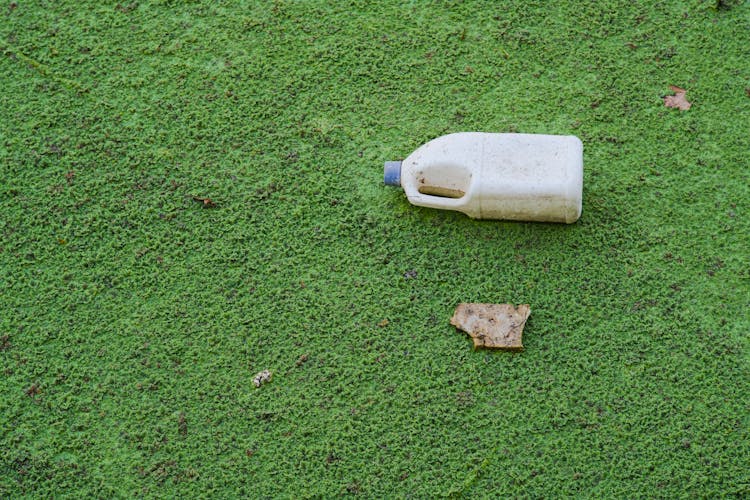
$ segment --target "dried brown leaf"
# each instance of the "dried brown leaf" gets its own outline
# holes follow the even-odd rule
[[[664,103],[666,107],[676,108],[682,110],[689,110],[692,104],[688,101],[685,96],[687,91],[679,87],[671,85],[670,88],[676,94],[673,96],[664,96]]]
[[[460,303],[451,319],[451,324],[468,333],[473,338],[474,348],[481,347],[514,350],[523,350],[522,339],[523,328],[530,313],[530,305],[522,304],[517,307],[511,304]]]
[[[215,207],[217,206],[215,202],[209,198],[205,198],[196,196],[193,196],[193,200],[197,201],[202,203],[203,208],[208,208]]]

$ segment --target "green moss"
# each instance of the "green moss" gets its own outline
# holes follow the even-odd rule
[[[329,496],[358,493],[368,497],[460,495],[722,496],[748,494],[749,290],[748,283],[750,70],[748,64],[750,9],[739,2],[630,2],[437,2],[428,5],[385,2],[174,3],[161,1],[108,4],[67,2],[24,2],[0,8],[0,214],[0,360],[0,496]],[[584,213],[575,226],[473,221],[461,215],[412,207],[399,191],[382,186],[382,161],[404,157],[431,137],[466,130],[576,134],[585,145]],[[447,323],[460,301],[531,303],[522,354],[471,351],[471,342]],[[662,106],[670,84],[686,88],[693,108],[684,113]],[[273,371],[273,381],[256,390],[251,378],[264,368]],[[192,197],[210,198],[218,206],[206,209]]]

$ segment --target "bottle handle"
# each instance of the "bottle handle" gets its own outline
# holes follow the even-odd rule
[[[402,184],[406,195],[412,204],[429,208],[459,210],[466,205],[466,193],[462,192],[461,196],[443,196],[421,192],[412,182],[404,182],[402,178]]]

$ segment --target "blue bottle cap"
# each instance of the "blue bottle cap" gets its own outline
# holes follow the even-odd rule
[[[402,161],[387,161],[384,165],[384,181],[385,185],[396,186],[400,186],[401,169]]]

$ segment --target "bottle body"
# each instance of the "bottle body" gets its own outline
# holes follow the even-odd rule
[[[461,211],[472,218],[573,223],[579,218],[582,206],[583,147],[581,142],[577,137],[530,134],[511,134],[467,132],[451,134],[437,138],[421,146],[401,163],[399,181],[411,203],[420,206]]]

